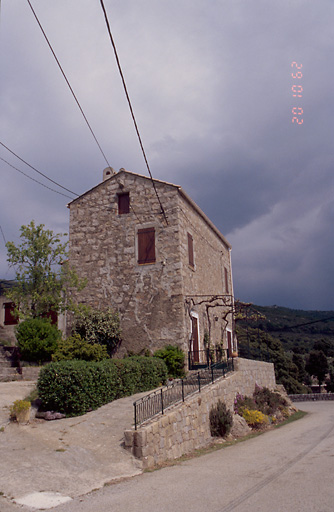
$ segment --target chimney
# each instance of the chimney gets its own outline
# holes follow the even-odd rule
[[[115,174],[116,174],[116,172],[112,167],[108,167],[103,170],[103,182],[105,181]]]

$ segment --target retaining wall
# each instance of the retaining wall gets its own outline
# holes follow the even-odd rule
[[[165,411],[164,415],[159,415],[137,429],[125,431],[125,448],[130,451],[138,458],[142,460],[144,468],[150,468],[169,460],[178,458],[195,450],[209,445],[212,441],[209,418],[210,410],[220,399],[226,403],[228,409],[233,410],[235,395],[239,393],[246,395],[253,395],[256,383],[274,390],[275,384],[274,364],[237,358],[234,360],[235,371],[222,378],[186,399],[186,401]]]

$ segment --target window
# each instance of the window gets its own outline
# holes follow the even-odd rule
[[[14,315],[15,305],[12,301],[11,303],[5,303],[4,306],[4,325],[15,325],[18,323],[17,319]]]
[[[225,291],[228,295],[229,291],[229,287],[228,276],[228,271],[226,267],[224,267],[224,271],[225,287]]]
[[[193,238],[188,232],[188,254],[189,264],[193,269],[194,267],[194,259],[193,242]]]
[[[130,209],[130,202],[129,193],[121,193],[123,194],[118,194],[118,214],[120,215],[129,213]]]
[[[138,263],[141,264],[155,263],[156,259],[155,254],[155,227],[140,229],[138,231]]]

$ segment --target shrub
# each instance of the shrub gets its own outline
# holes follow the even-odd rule
[[[231,411],[227,409],[226,404],[220,400],[218,400],[217,405],[212,407],[210,411],[209,417],[210,423],[210,431],[212,436],[219,437],[223,437],[229,434],[233,423],[233,419]]]
[[[244,396],[238,393],[234,401],[234,412],[242,416],[242,413],[244,409],[248,409],[253,410],[257,407],[256,406],[254,399],[250,397],[246,396]]]
[[[79,334],[81,338],[92,344],[97,343],[106,346],[108,354],[110,355],[114,354],[121,341],[121,335],[119,318],[118,313],[110,310],[106,311],[97,310],[90,308],[86,308],[85,311],[77,315],[73,329],[73,334],[75,333]]]
[[[60,340],[58,347],[52,358],[53,361],[67,360],[71,360],[75,359],[77,360],[94,361],[100,361],[105,359],[109,359],[109,357],[106,346],[95,343],[91,344],[81,338],[80,334],[74,334],[68,338],[64,340]]]
[[[250,410],[246,408],[244,408],[242,412],[242,415],[245,420],[249,426],[256,429],[268,424],[269,420],[268,416],[257,410]]]
[[[39,395],[43,404],[43,408],[65,413],[71,416],[80,415],[114,400],[141,391],[147,391],[157,386],[167,378],[167,369],[164,363],[154,358],[139,357],[120,360],[105,360],[98,362],[89,362],[77,360],[54,362],[42,368],[37,383]]]
[[[58,343],[61,338],[61,333],[55,326],[51,325],[50,320],[43,318],[32,318],[24,321],[16,326],[16,336],[22,359],[28,361],[35,362],[50,361],[52,354],[57,350]]]
[[[20,413],[25,412],[29,410],[31,406],[31,402],[26,400],[16,400],[10,407],[10,415],[11,419],[17,419],[17,417]]]
[[[182,350],[176,346],[168,345],[161,349],[157,350],[154,354],[154,357],[162,359],[165,363],[167,367],[169,376],[175,378],[181,378],[185,376],[184,365],[185,356]]]
[[[256,404],[256,408],[266,415],[271,415],[275,413],[280,407],[284,407],[287,405],[287,401],[278,393],[272,391],[265,387],[262,388],[256,385],[253,396]]]
[[[141,391],[150,390],[156,387],[163,385],[166,381],[169,375],[167,366],[164,360],[157,357],[134,356],[130,358],[136,361],[140,364],[140,369],[141,375],[140,380],[138,384],[137,391]]]

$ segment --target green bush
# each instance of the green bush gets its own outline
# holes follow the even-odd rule
[[[130,359],[137,361],[140,365],[140,369],[141,375],[140,381],[138,385],[137,391],[144,391],[148,389],[152,389],[159,386],[163,385],[166,381],[169,375],[167,366],[164,360],[157,357],[136,356],[132,356]]]
[[[53,362],[41,369],[37,384],[39,396],[43,404],[43,408],[64,413],[70,416],[80,415],[114,400],[141,391],[147,391],[158,386],[166,380],[167,374],[167,369],[163,362],[154,358],[139,357],[120,360],[104,360],[100,362],[72,361]]]
[[[287,401],[278,393],[272,391],[265,387],[262,388],[256,385],[253,397],[256,404],[256,408],[264,414],[267,415],[271,415],[275,413],[279,408],[287,406]]]
[[[70,360],[77,359],[75,360],[96,361],[100,361],[105,359],[109,359],[109,357],[106,346],[95,343],[91,344],[81,338],[80,334],[73,334],[73,335],[64,340],[62,340],[58,343],[58,347],[52,358],[53,361]]]
[[[209,417],[210,423],[210,431],[212,436],[217,437],[223,437],[229,434],[233,423],[233,419],[231,411],[227,409],[226,404],[220,400],[218,400],[217,405],[212,407],[210,411]]]
[[[23,360],[33,362],[37,362],[50,361],[52,355],[56,350],[61,337],[61,333],[55,326],[51,325],[50,320],[43,318],[31,318],[22,322],[17,325],[15,330],[20,352]]]
[[[185,376],[184,365],[185,356],[182,350],[176,346],[168,345],[162,349],[157,350],[154,354],[154,357],[162,359],[165,363],[167,367],[169,376],[175,378],[181,378]]]
[[[108,353],[110,356],[114,354],[121,341],[121,335],[119,318],[118,313],[110,310],[106,311],[97,310],[90,308],[86,308],[84,311],[77,315],[73,329],[73,333],[79,334],[81,338],[92,344],[98,343],[107,348]]]
[[[244,395],[238,393],[234,401],[234,412],[242,416],[242,411],[247,408],[248,409],[252,410],[256,409],[256,404],[254,399],[250,397],[246,396],[242,396]]]

